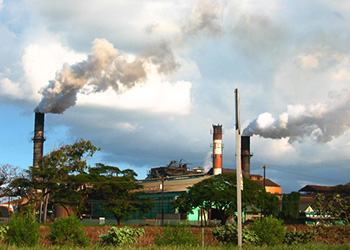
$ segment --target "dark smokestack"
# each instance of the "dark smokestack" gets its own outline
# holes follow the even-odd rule
[[[35,112],[35,117],[34,134],[33,141],[34,145],[33,152],[33,167],[38,167],[39,162],[43,155],[43,145],[45,140],[44,137],[44,113]]]
[[[241,157],[243,174],[246,178],[250,179],[250,157],[252,156],[250,153],[250,136],[241,136]]]

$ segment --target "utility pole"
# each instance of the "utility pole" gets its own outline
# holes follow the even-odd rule
[[[264,191],[266,191],[266,170],[267,166],[265,164],[261,167],[263,168],[263,183]],[[261,209],[261,219],[262,221],[262,216],[264,212],[264,218],[265,216],[265,211],[262,211]]]
[[[265,190],[266,188],[265,189],[266,184],[265,180],[266,178],[266,170],[267,166],[265,165],[262,166],[263,170],[263,185]]]
[[[164,176],[161,177],[161,183],[162,181],[161,186],[162,202],[162,206],[161,221],[161,226],[164,226]]]
[[[242,249],[242,205],[241,192],[243,188],[242,178],[241,159],[241,141],[240,120],[240,115],[239,96],[239,92],[237,87],[235,91],[236,123],[236,166],[237,198],[237,215],[238,237],[238,247]]]

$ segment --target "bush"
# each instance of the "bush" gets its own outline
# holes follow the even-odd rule
[[[154,235],[155,243],[156,245],[163,246],[167,245],[178,246],[185,246],[183,245],[192,246],[196,246],[200,244],[200,236],[193,234],[188,226],[178,225],[179,226],[172,227],[168,226],[163,229],[163,231],[159,232]]]
[[[120,246],[126,244],[131,244],[137,242],[136,236],[137,237],[142,237],[145,233],[144,229],[135,229],[124,226],[126,227],[122,228],[112,227],[108,232],[108,234],[101,234],[99,237],[103,240],[99,243],[102,245],[107,245]]]
[[[261,244],[271,245],[275,245],[280,244],[283,242],[286,231],[285,227],[283,225],[283,221],[272,217],[266,217],[259,221],[255,221],[253,224],[251,228],[258,236]]]
[[[6,225],[1,225],[0,228],[0,240],[4,241],[6,237],[9,227]]]
[[[5,239],[5,242],[11,245],[22,246],[35,246],[39,241],[40,237],[39,224],[36,218],[33,214],[29,213],[30,214],[15,214],[11,216],[11,220],[8,224],[8,228]]]
[[[90,241],[85,232],[79,219],[75,215],[67,218],[57,218],[51,226],[50,230],[48,233],[47,238],[52,244],[63,245],[69,245],[86,246],[90,244]]]
[[[237,224],[235,223],[233,224],[228,224],[222,227],[219,227],[211,230],[213,237],[218,241],[225,244],[238,244],[238,231]],[[250,231],[243,227],[242,232],[242,243],[249,244],[259,244],[259,239],[255,232],[254,231]]]
[[[301,243],[308,243],[312,242],[314,234],[310,231],[309,230],[307,231],[295,231],[287,232],[285,235],[284,239],[284,243],[288,244],[289,245],[295,245]]]

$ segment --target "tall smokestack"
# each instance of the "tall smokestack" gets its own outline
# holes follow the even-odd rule
[[[222,173],[222,125],[213,125],[213,167],[213,171],[214,175],[218,175]]]
[[[250,179],[250,157],[252,156],[250,153],[250,136],[241,136],[241,158],[243,174],[246,178]]]
[[[34,130],[33,145],[34,143],[33,152],[33,167],[38,167],[39,163],[40,160],[43,155],[43,145],[45,140],[44,137],[44,113],[35,112],[35,121]]]

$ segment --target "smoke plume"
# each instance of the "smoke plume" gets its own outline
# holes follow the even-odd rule
[[[136,57],[133,59],[119,52],[111,43],[104,39],[95,39],[93,43],[92,54],[84,61],[72,65],[64,64],[62,70],[56,72],[55,80],[50,80],[48,86],[40,91],[43,97],[39,105],[35,108],[35,112],[48,113],[62,113],[70,107],[75,105],[77,100],[77,94],[81,91],[84,86],[88,86],[89,91],[83,93],[87,94],[93,92],[102,92],[112,88],[116,93],[120,93],[133,87],[137,84],[143,83],[147,78],[147,73],[145,69],[146,64],[149,63],[156,65],[159,73],[169,73],[177,67],[173,65],[177,65],[169,47],[163,47],[162,53],[158,54],[152,54],[148,53],[146,57]],[[169,55],[166,60],[158,58],[164,56],[167,52]]]
[[[340,136],[350,128],[350,90],[344,90],[341,92],[331,92],[329,95],[329,102],[306,106],[302,105],[289,105],[286,112],[281,114],[278,118],[274,118],[272,114],[268,113],[261,114],[255,119],[244,129],[243,134],[247,136],[258,135],[267,138],[278,139],[288,137],[291,144],[294,141],[302,141],[306,137],[310,137],[319,143],[325,143],[330,141],[335,138]]]

